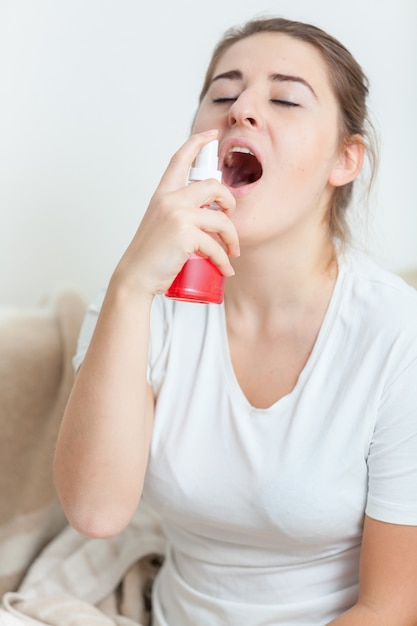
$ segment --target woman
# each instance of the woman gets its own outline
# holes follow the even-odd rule
[[[349,246],[345,212],[365,156],[373,156],[366,110],[367,83],[360,67],[341,44],[314,26],[280,19],[256,20],[226,35],[215,51],[205,81],[191,137],[172,158],[131,243],[114,271],[102,304],[91,308],[82,332],[76,366],[82,362],[64,417],[55,458],[56,485],[69,520],[81,533],[102,538],[116,533],[127,525],[142,495],[161,514],[169,548],[153,592],[154,626],[291,625],[413,626],[417,622],[417,399],[414,389],[417,372],[417,293],[398,279]],[[191,253],[207,255],[227,278],[224,305],[202,305],[174,302],[163,295]],[[212,179],[184,186],[189,168],[202,146],[218,137],[223,182]],[[214,201],[222,211],[199,209]]]

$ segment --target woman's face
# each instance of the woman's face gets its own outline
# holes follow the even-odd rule
[[[312,221],[322,224],[333,190],[332,175],[338,166],[339,128],[339,107],[330,86],[326,64],[319,51],[310,45],[281,33],[259,33],[233,44],[220,59],[215,68],[210,86],[198,110],[194,125],[194,132],[215,128],[219,129],[219,166],[223,173],[223,182],[237,199],[237,209],[232,216],[241,239],[263,231],[265,236],[287,231],[297,226],[307,226]]]

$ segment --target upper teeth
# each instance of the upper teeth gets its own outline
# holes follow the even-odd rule
[[[235,146],[230,149],[230,152],[237,152],[250,154],[252,155],[253,153],[248,148],[240,146]]]
[[[247,147],[239,146],[233,146],[228,152],[226,155],[225,160],[225,165],[227,166],[231,166],[232,164],[232,153],[244,153],[252,155],[254,154]]]

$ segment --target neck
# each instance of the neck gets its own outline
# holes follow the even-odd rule
[[[251,311],[263,320],[276,311],[295,313],[308,309],[331,293],[337,276],[337,263],[333,244],[327,240],[323,241],[311,240],[302,249],[283,244],[277,252],[278,243],[274,241],[269,252],[265,245],[260,248],[242,247],[241,257],[232,261],[236,273],[233,278],[227,279],[225,299],[227,309]]]

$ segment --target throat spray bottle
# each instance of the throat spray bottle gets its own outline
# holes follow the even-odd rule
[[[170,298],[181,301],[203,303],[215,303],[219,304],[223,303],[225,277],[215,265],[207,258],[197,253],[193,253],[186,262],[165,295]],[[195,166],[190,169],[189,183],[210,178],[215,178],[220,181],[222,174],[218,169],[218,141],[215,140],[203,146],[196,159]],[[218,205],[212,204],[204,208],[219,210]]]

